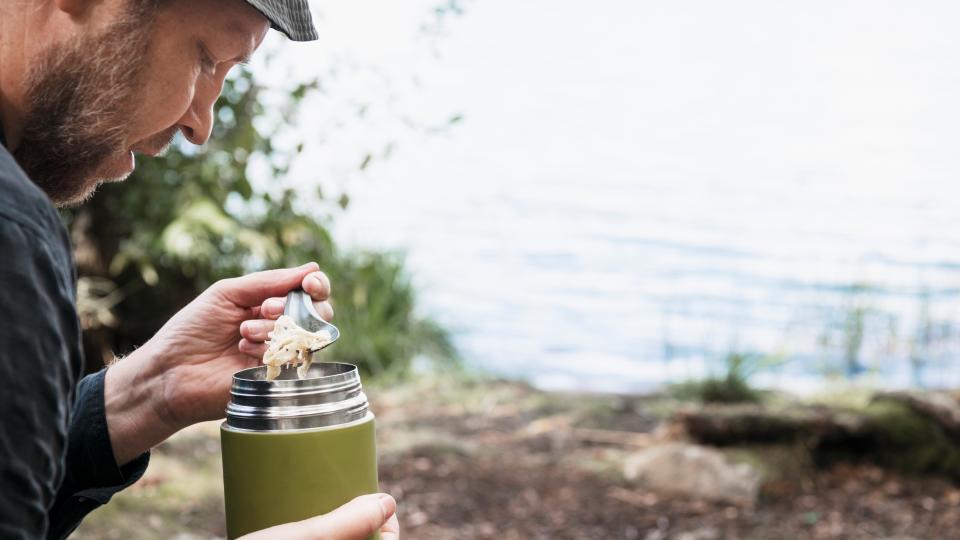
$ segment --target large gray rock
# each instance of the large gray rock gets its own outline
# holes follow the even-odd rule
[[[670,443],[651,447],[632,455],[625,460],[624,475],[647,489],[660,493],[738,504],[751,505],[755,502],[760,483],[760,474],[747,464],[733,464],[719,451],[706,447],[681,443]]]

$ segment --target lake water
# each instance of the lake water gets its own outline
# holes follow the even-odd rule
[[[329,94],[304,126],[332,126],[295,171],[303,178],[318,170],[347,184],[352,204],[336,225],[336,235],[351,246],[404,249],[426,313],[448,326],[468,363],[549,387],[635,392],[719,369],[728,351],[775,355],[781,360],[757,377],[761,384],[811,392],[848,377],[870,386],[959,385],[960,319],[960,6],[957,2],[847,1],[613,1],[477,0],[427,38],[419,27],[430,5],[397,6],[385,1],[350,0],[322,6],[321,42],[298,50],[298,58],[321,72],[347,57],[354,74],[331,79]],[[334,112],[350,107],[366,119],[354,129]],[[375,157],[362,174],[357,173],[357,147]],[[445,119],[462,113],[462,120],[444,128]]]

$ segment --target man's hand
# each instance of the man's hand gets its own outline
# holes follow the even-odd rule
[[[313,298],[319,314],[329,321],[334,312],[327,300],[330,293],[330,282],[314,262],[298,268],[264,271],[237,278],[225,279],[214,284],[168,321],[155,336],[132,354],[110,367],[107,372],[104,392],[108,429],[118,465],[123,465],[184,427],[194,423],[223,417],[234,372],[259,365],[266,346],[264,342],[276,319],[282,314],[285,294],[300,286]]]
[[[363,540],[376,531],[380,531],[382,540],[400,540],[400,528],[396,513],[396,503],[393,498],[386,494],[376,494],[358,497],[330,513],[298,522],[281,525],[243,536],[241,540],[309,540],[313,539],[332,540]]]

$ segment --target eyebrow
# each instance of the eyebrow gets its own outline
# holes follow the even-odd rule
[[[247,52],[238,56],[231,60],[232,61],[241,64],[248,64],[255,49],[255,45],[251,46],[253,40],[249,37],[249,33],[242,28],[235,20],[228,25],[227,29],[230,33],[238,36],[246,42]]]

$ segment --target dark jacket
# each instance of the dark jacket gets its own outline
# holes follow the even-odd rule
[[[144,454],[122,468],[116,465],[106,425],[103,389],[105,370],[81,379],[83,368],[80,325],[75,308],[76,279],[67,232],[49,198],[27,177],[4,147],[0,128],[0,322],[0,522],[0,538],[64,538],[77,527],[85,515],[106,502],[115,493],[137,481],[146,468],[150,454]]]

